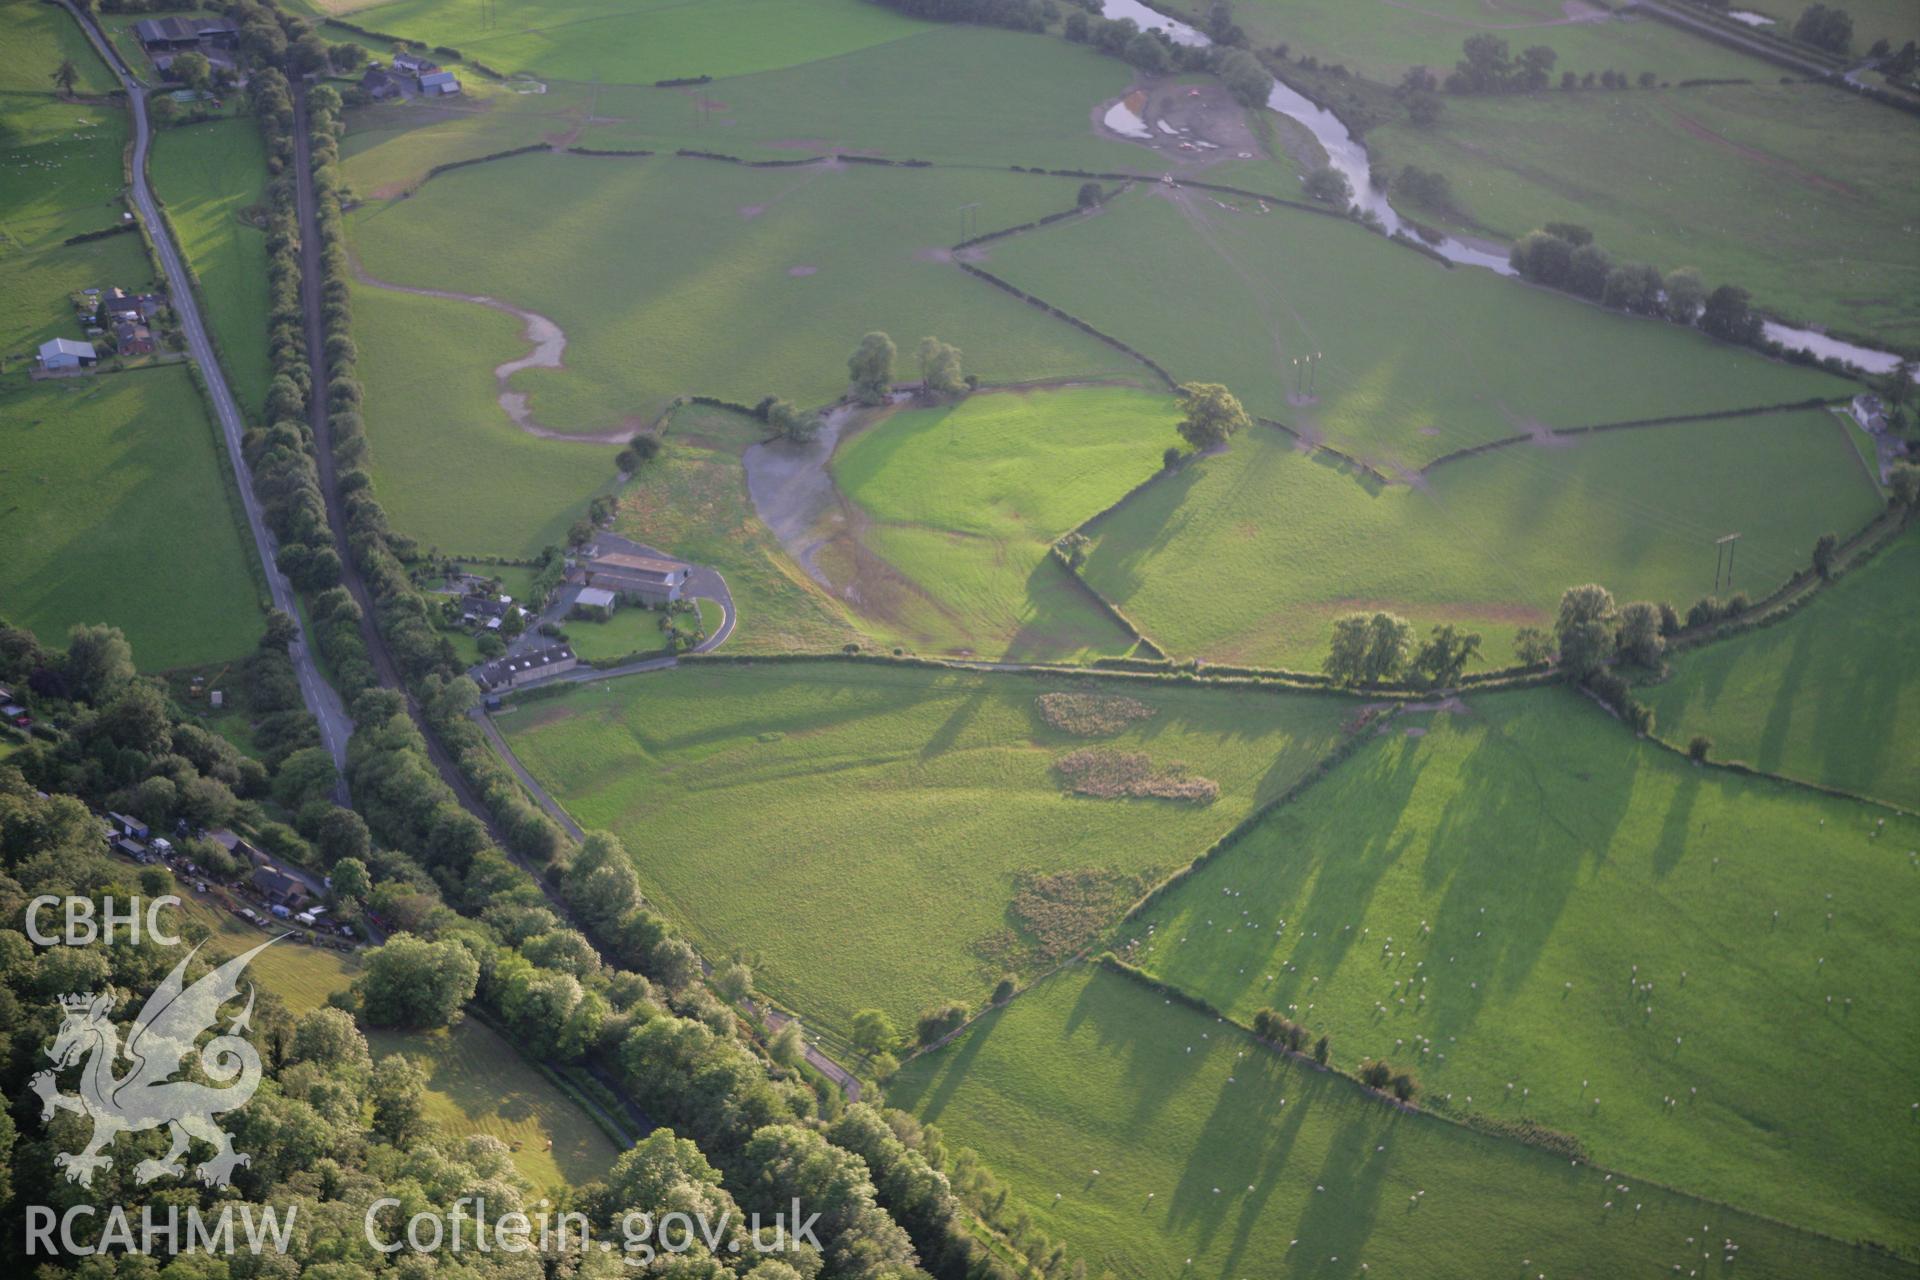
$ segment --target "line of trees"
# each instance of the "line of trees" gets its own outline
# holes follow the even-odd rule
[[[1759,346],[1764,340],[1763,319],[1751,304],[1751,295],[1739,285],[1723,284],[1709,293],[1697,270],[1685,266],[1664,274],[1649,264],[1616,260],[1595,241],[1591,231],[1575,223],[1552,222],[1521,237],[1510,249],[1510,264],[1523,279],[1568,292],[1618,310],[1665,319],[1682,326],[1695,326],[1726,341]]]

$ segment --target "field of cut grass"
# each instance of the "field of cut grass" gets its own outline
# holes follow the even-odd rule
[[[124,630],[143,671],[211,662],[247,653],[264,629],[250,543],[244,541],[221,476],[227,461],[184,367],[44,381],[7,395],[0,412],[0,545],[0,611],[55,645],[73,624],[107,622]]]
[[[1141,350],[1183,381],[1223,381],[1253,413],[1275,419],[1388,470],[1420,466],[1449,451],[1526,431],[1636,420],[1850,394],[1852,383],[1774,362],[1663,323],[1611,312],[1477,270],[1451,270],[1343,221],[1279,208],[1264,215],[1247,199],[1230,208],[1206,192],[1155,189],[1122,196],[1101,214],[991,245],[987,269]],[[1294,360],[1317,354],[1311,403],[1291,402]]]
[[[1095,686],[1139,698],[1155,714],[1106,739],[1077,738],[1042,721],[1035,698],[1071,686],[1058,681],[825,662],[800,665],[696,666],[577,689],[510,708],[498,721],[518,757],[584,827],[616,830],[633,852],[645,892],[712,957],[750,953],[760,987],[807,1018],[841,1032],[861,1007],[882,1007],[902,1026],[937,999],[981,1001],[1004,970],[1032,973],[1045,965],[1011,908],[1023,874],[1082,873],[1112,901],[1079,921],[1090,928],[1118,917],[1129,878],[1181,864],[1258,806],[1285,790],[1330,749],[1355,704],[1344,699],[1263,695],[1111,682]],[[1051,766],[1080,746],[1146,754],[1159,770],[1181,764],[1219,784],[1219,798],[1206,805],[1156,799],[1099,799],[1067,793]]]
[[[450,1029],[431,1032],[369,1031],[368,1040],[376,1058],[400,1052],[422,1064],[428,1075],[426,1112],[437,1132],[448,1137],[484,1133],[507,1143],[516,1169],[539,1189],[580,1185],[605,1175],[619,1151],[585,1111],[521,1056],[517,1049],[497,1032],[468,1016]]]
[[[1652,262],[1664,270],[1692,264],[1714,285],[1730,282],[1750,289],[1759,303],[1793,319],[1911,346],[1920,339],[1920,245],[1911,214],[1920,198],[1920,132],[1895,112],[1834,88],[1761,82],[1670,91],[1449,99],[1445,119],[1426,130],[1396,124],[1369,134],[1376,164],[1392,175],[1408,164],[1448,175],[1458,215],[1410,205],[1407,210],[1426,220],[1475,226],[1510,239],[1554,219],[1582,223],[1617,257]]]
[[[606,431],[630,420],[651,420],[677,395],[706,394],[751,403],[769,393],[817,406],[845,390],[847,355],[868,329],[888,330],[908,353],[922,334],[935,332],[967,351],[970,369],[995,382],[1104,373],[1125,367],[1125,358],[1086,335],[960,273],[942,257],[959,235],[960,206],[975,201],[981,228],[1019,223],[1073,206],[1075,181],[997,173],[812,166],[788,170],[753,170],[716,162],[668,158],[645,160],[539,155],[505,160],[444,174],[404,201],[363,209],[350,218],[350,232],[367,272],[383,280],[487,294],[551,317],[568,335],[564,369],[521,371],[512,386],[529,393],[536,420],[568,432]],[[369,395],[378,396],[380,374],[368,369]]]
[[[1820,533],[1858,528],[1879,509],[1879,500],[1835,419],[1820,410],[1612,432],[1517,445],[1442,465],[1416,486],[1378,486],[1263,427],[1237,437],[1227,453],[1202,459],[1154,483],[1092,529],[1096,542],[1083,573],[1096,590],[1119,604],[1150,637],[1176,655],[1318,671],[1335,616],[1357,610],[1389,609],[1411,619],[1420,631],[1448,621],[1482,633],[1489,663],[1511,662],[1513,633],[1521,626],[1550,626],[1560,595],[1569,586],[1597,580],[1620,600],[1667,600],[1681,610],[1713,588],[1717,536],[1740,531],[1736,588],[1758,597],[1804,566]]]
[[[1660,736],[1683,745],[1702,732],[1714,739],[1714,758],[1744,761],[1760,769],[1843,788],[1914,809],[1920,804],[1920,684],[1910,660],[1920,642],[1915,602],[1920,599],[1920,537],[1910,533],[1785,621],[1683,655],[1669,680],[1643,689],[1639,696],[1655,709]]]
[[[1608,18],[1603,5],[1564,5],[1558,0],[1510,0],[1493,7],[1480,0],[1423,0],[1416,6],[1389,0],[1243,0],[1233,6],[1233,17],[1258,48],[1287,43],[1292,57],[1312,56],[1390,85],[1397,82],[1409,67],[1424,64],[1444,79],[1461,57],[1463,41],[1482,32],[1506,40],[1514,56],[1529,46],[1544,45],[1556,51],[1555,80],[1562,71],[1625,71],[1631,78],[1652,70],[1662,79],[1757,77],[1770,73],[1767,64],[1655,20],[1640,17]],[[1208,6],[1196,0],[1166,0],[1155,5],[1171,13],[1203,16]],[[1568,22],[1569,9],[1584,10],[1599,21]]]
[[[265,233],[242,216],[265,199],[265,155],[257,124],[251,117],[241,116],[158,133],[150,160],[150,178],[166,209],[168,218],[199,281],[199,295],[217,337],[233,390],[245,411],[260,415],[269,379],[267,322],[267,260]]]
[[[1157,929],[1137,957],[1152,973],[1248,1022],[1260,1007],[1276,1007],[1331,1038],[1338,1064],[1379,1056],[1417,1072],[1430,1105],[1507,1122],[1527,1120],[1577,1137],[1597,1162],[1847,1239],[1879,1239],[1912,1255],[1920,1245],[1910,1208],[1920,1190],[1920,1128],[1909,1114],[1905,1066],[1920,1047],[1920,976],[1908,961],[1920,936],[1920,823],[1781,783],[1697,768],[1680,755],[1631,738],[1601,711],[1569,690],[1471,697],[1462,712],[1409,716],[1124,930],[1129,938]]]
[[[617,444],[542,440],[519,429],[499,406],[493,368],[528,352],[517,318],[475,304],[354,286],[354,324],[375,487],[397,531],[455,556],[482,554],[537,555],[545,546],[563,544],[569,524],[584,514],[590,499],[614,486]]]
[[[659,79],[734,75],[793,65],[892,40],[919,30],[923,24],[862,0],[555,0],[532,7],[512,6],[503,15],[477,0],[399,0],[354,9],[350,19],[358,25],[458,51],[507,73],[528,72],[557,79],[647,85]]]
[[[1283,1061],[1244,1034],[1124,976],[1080,967],[1058,975],[985,1017],[955,1045],[911,1063],[890,1087],[889,1100],[938,1125],[950,1148],[971,1147],[1013,1193],[1010,1205],[1096,1275],[1218,1277],[1475,1277],[1687,1274],[1787,1277],[1908,1275],[1905,1264],[1752,1216],[1425,1116],[1399,1113],[1344,1079]],[[1740,1245],[1737,1267],[1721,1264],[1726,1239]]]
[[[1107,506],[1157,470],[1179,413],[1165,394],[1113,387],[976,395],[954,406],[896,412],[838,448],[831,468],[841,489],[868,520],[856,536],[900,576],[889,594],[862,590],[858,612],[922,650],[1030,660],[1064,660],[1127,652],[1134,639],[1075,584],[1047,548],[1063,533]]]
[[[690,404],[674,410],[667,423],[663,454],[644,467],[623,490],[615,529],[626,536],[716,569],[726,580],[739,619],[726,645],[727,652],[831,651],[855,637],[842,608],[788,556],[756,514],[747,491],[741,453],[766,435],[764,425],[738,414]]]

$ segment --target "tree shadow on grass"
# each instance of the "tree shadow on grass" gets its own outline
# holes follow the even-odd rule
[[[909,1080],[896,1080],[889,1090],[889,1104],[904,1110],[915,1112],[924,1123],[935,1123],[966,1080],[987,1039],[1006,1012],[1007,1006],[984,1013],[957,1041],[935,1051],[939,1067],[926,1083],[925,1093],[915,1093]]]

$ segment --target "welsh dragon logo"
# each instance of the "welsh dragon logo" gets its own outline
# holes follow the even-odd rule
[[[183,976],[198,946],[181,961],[151,995],[132,1024],[123,1047],[111,1018],[113,998],[106,994],[77,994],[60,997],[66,1016],[47,1055],[56,1066],[32,1077],[31,1086],[43,1101],[43,1120],[64,1109],[92,1117],[93,1136],[79,1154],[61,1152],[54,1159],[71,1181],[90,1187],[95,1170],[111,1167],[112,1159],[103,1153],[120,1134],[168,1127],[172,1145],[162,1158],[140,1161],[134,1169],[137,1183],[186,1174],[183,1158],[194,1138],[217,1148],[195,1171],[204,1184],[227,1187],[235,1168],[251,1159],[233,1150],[231,1139],[213,1119],[247,1104],[263,1076],[260,1055],[244,1037],[253,1008],[254,990],[249,983],[246,1004],[226,1030],[195,1050],[199,1035],[213,1027],[224,1004],[240,996],[239,977],[253,958],[277,939],[271,939],[186,985]],[[83,1060],[78,1096],[59,1093],[55,1075]],[[171,1078],[187,1069],[189,1055],[197,1053],[200,1069],[213,1085]],[[125,1075],[116,1076],[113,1069],[123,1056],[132,1064]]]

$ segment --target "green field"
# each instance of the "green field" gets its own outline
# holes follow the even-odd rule
[[[1443,78],[1460,58],[1464,39],[1483,32],[1506,40],[1515,55],[1528,46],[1546,45],[1558,54],[1553,72],[1621,70],[1633,77],[1650,70],[1664,80],[1765,75],[1768,65],[1647,17],[1605,20],[1606,5],[1579,6],[1601,21],[1567,22],[1569,7],[1556,0],[1506,0],[1494,6],[1481,0],[1421,0],[1417,5],[1388,0],[1238,0],[1232,16],[1258,48],[1287,43],[1292,57],[1313,56],[1387,84],[1395,83],[1410,66],[1425,65]],[[1194,0],[1166,0],[1154,6],[1176,14],[1203,15],[1208,5]]]
[[[1060,40],[992,28],[957,24],[929,27],[898,41],[833,58],[680,90],[612,88],[595,96],[596,114],[608,119],[583,130],[579,145],[591,147],[687,147],[763,159],[845,152],[1001,167],[1016,164],[1159,173],[1162,164],[1144,147],[1100,137],[1089,120],[1096,107],[1125,93],[1133,77],[1126,63]]]
[[[1897,114],[1837,88],[1761,83],[1656,92],[1451,98],[1443,121],[1425,130],[1397,124],[1369,134],[1376,164],[1392,175],[1408,163],[1448,175],[1456,213],[1408,205],[1420,218],[1514,238],[1553,219],[1585,224],[1616,258],[1650,261],[1664,270],[1691,264],[1713,285],[1730,282],[1750,289],[1759,303],[1794,319],[1911,346],[1920,339],[1920,246],[1916,245],[1912,211],[1920,200],[1920,133]]]
[[[1173,441],[1178,411],[1164,394],[1107,386],[1058,392],[976,395],[950,407],[896,412],[840,446],[831,465],[837,484],[862,515],[852,536],[884,561],[885,570],[858,574],[860,616],[922,650],[1028,660],[1069,660],[1128,651],[1133,637],[1075,585],[1047,548],[1062,534],[1110,504],[1159,468],[1162,451]]]
[[[1057,975],[985,1018],[956,1045],[910,1063],[890,1088],[889,1101],[937,1124],[950,1148],[970,1147],[1014,1193],[1008,1216],[1023,1208],[1038,1229],[1088,1263],[1088,1273],[1130,1277],[1407,1276],[1446,1278],[1658,1275],[1683,1274],[1796,1277],[1909,1275],[1906,1265],[1768,1221],[1426,1116],[1401,1114],[1341,1078],[1284,1062],[1237,1030],[1112,973],[1081,968]],[[1737,1267],[1722,1267],[1719,1246],[1728,1237],[1740,1246]]]
[[[1669,681],[1644,688],[1639,695],[1655,709],[1661,737],[1683,744],[1700,732],[1714,738],[1714,758],[1741,760],[1763,770],[1847,789],[1915,809],[1920,803],[1920,687],[1910,659],[1920,639],[1914,604],[1920,597],[1920,537],[1910,533],[1783,622],[1683,655]]]
[[[155,670],[232,658],[248,651],[264,629],[250,545],[237,524],[221,473],[228,463],[184,367],[44,381],[7,395],[0,407],[0,545],[0,611],[57,646],[73,623],[107,622],[124,630],[142,669]]]
[[[0,352],[10,370],[31,370],[39,344],[55,337],[84,339],[85,322],[78,318],[70,296],[88,288],[106,289],[116,285],[135,293],[153,285],[153,273],[138,234],[123,234],[68,247],[57,243],[40,248],[0,254]]]
[[[118,223],[124,210],[120,158],[129,138],[124,112],[114,107],[57,101],[51,94],[43,97],[0,95],[0,230],[5,254],[52,246],[68,236],[102,229]]]
[[[530,8],[510,8],[503,17],[479,0],[397,0],[363,7],[353,6],[349,19],[358,25],[439,46],[450,46],[503,72],[528,72],[564,80],[648,84],[659,79],[743,74],[827,57],[913,33],[922,24],[861,0],[556,0]]]
[[[1525,1119],[1577,1137],[1597,1162],[1814,1229],[1920,1251],[1911,1205],[1920,1193],[1920,1128],[1908,1113],[1905,1066],[1920,1049],[1920,975],[1907,961],[1920,937],[1920,864],[1909,865],[1920,825],[1869,807],[1774,782],[1700,770],[1679,755],[1632,739],[1575,693],[1472,696],[1460,713],[1412,716],[1262,827],[1123,930],[1129,939],[1158,928],[1137,962],[1247,1023],[1260,1007],[1275,1007],[1331,1037],[1337,1064],[1380,1056],[1416,1071],[1431,1105],[1506,1121]]]
[[[891,331],[903,347],[898,376],[912,377],[911,346],[933,331],[965,349],[970,368],[993,382],[1113,373],[1126,364],[1113,350],[936,260],[958,235],[956,208],[977,199],[982,226],[1022,221],[1072,205],[1073,180],[999,174],[816,168],[765,171],[700,161],[528,156],[456,171],[430,183],[411,199],[359,210],[349,222],[365,270],[381,280],[489,295],[552,318],[567,335],[563,369],[525,369],[512,377],[538,424],[573,433],[629,430],[653,420],[679,395],[706,394],[750,403],[769,393],[816,405],[844,391],[847,353],[870,327]],[[356,289],[356,320],[376,481],[397,529],[447,551],[528,554],[557,539],[599,485],[612,482],[611,447],[531,438],[494,405],[493,367],[528,350],[513,318],[466,303],[363,288]]]
[[[834,651],[855,637],[842,607],[787,555],[753,509],[746,487],[742,453],[767,434],[762,423],[725,411],[689,404],[673,411],[666,426],[663,454],[643,468],[623,490],[616,528],[621,534],[717,570],[727,582],[737,616],[736,629],[725,644],[728,652]]]
[[[618,1151],[582,1109],[521,1056],[505,1038],[482,1023],[466,1018],[451,1028],[430,1032],[367,1031],[368,1044],[376,1057],[402,1052],[422,1063],[428,1074],[427,1114],[441,1135],[489,1134],[510,1145],[514,1166],[538,1188],[581,1184],[605,1173]],[[296,1017],[327,1004],[328,997],[349,987],[362,968],[359,955],[285,942],[263,951],[248,967],[266,993],[279,998]],[[265,942],[267,934],[183,889],[185,918],[211,929],[215,943],[231,955]]]
[[[1154,706],[1155,716],[1100,741],[1073,737],[1042,722],[1034,699],[1059,681],[829,663],[799,665],[701,666],[577,688],[508,710],[499,723],[517,755],[584,827],[615,830],[633,851],[644,889],[709,956],[751,953],[759,986],[809,1019],[840,1031],[863,1006],[883,1007],[903,1026],[926,1004],[949,997],[978,1003],[1002,971],[1039,968],[1009,909],[1022,873],[1084,872],[1115,881],[1180,864],[1262,803],[1281,793],[1327,752],[1354,705],[1346,700],[1111,684]],[[1050,769],[1056,759],[1082,745],[1145,753],[1162,769],[1183,763],[1221,788],[1211,805],[1072,796]],[[1086,922],[1094,926],[1117,915],[1121,903]]]
[[[9,36],[0,50],[0,94],[52,95],[56,89],[50,77],[63,59],[72,59],[80,74],[74,90],[81,95],[105,94],[119,87],[117,79],[93,50],[83,31],[63,9],[29,0],[0,0],[0,24]]]
[[[397,531],[450,555],[501,554],[535,556],[546,546],[564,543],[567,530],[593,497],[614,487],[617,445],[543,440],[519,430],[497,403],[493,366],[525,355],[528,347],[516,318],[474,304],[354,286],[354,327],[375,488]]]
[[[1879,499],[1831,414],[1807,411],[1613,432],[1510,447],[1440,466],[1419,485],[1374,486],[1262,427],[1241,435],[1226,453],[1202,459],[1152,484],[1090,530],[1097,540],[1084,571],[1088,584],[1120,605],[1151,638],[1175,655],[1318,671],[1335,616],[1380,607],[1407,616],[1420,629],[1450,621],[1482,632],[1493,665],[1509,663],[1517,627],[1549,625],[1563,589],[1598,580],[1621,600],[1667,600],[1681,609],[1712,590],[1717,536],[1740,531],[1738,587],[1758,597],[1804,566],[1820,533],[1857,528],[1879,510]]]
[[[651,420],[678,394],[705,394],[750,402],[769,392],[816,405],[844,391],[846,355],[869,328],[887,329],[906,347],[933,331],[967,351],[971,368],[994,382],[1124,369],[1124,358],[1078,332],[966,277],[936,257],[959,237],[958,207],[976,200],[982,228],[1022,222],[1072,206],[1077,186],[1072,180],[991,173],[881,171],[861,166],[758,170],[700,160],[525,156],[456,171],[429,183],[410,199],[357,211],[349,226],[367,272],[382,280],[486,294],[552,318],[568,335],[564,370],[529,369],[513,378],[542,424],[569,432],[607,431],[633,416]]]
[[[599,662],[645,657],[666,652],[666,634],[662,629],[663,614],[650,609],[629,606],[619,610],[607,622],[566,621],[565,626],[569,644],[583,662]],[[710,634],[719,627],[724,613],[717,601],[700,599],[695,601],[700,615],[700,627]],[[684,630],[692,630],[692,618],[680,614],[678,624]]]
[[[1450,270],[1340,220],[1281,209],[1262,215],[1250,200],[1230,208],[1206,192],[1156,189],[1124,196],[1101,214],[993,244],[987,269],[1148,354],[1181,380],[1225,382],[1249,408],[1388,470],[1418,466],[1455,449],[1534,430],[1628,421],[1849,394],[1851,383],[1774,362],[1662,323],[1602,310],[1545,290],[1521,287],[1483,270]],[[1293,361],[1318,353],[1311,404],[1289,403]]]
[[[450,1029],[428,1032],[371,1031],[367,1038],[376,1057],[398,1052],[420,1061],[428,1073],[426,1114],[438,1133],[454,1137],[482,1132],[508,1144],[516,1169],[539,1189],[580,1185],[605,1175],[619,1151],[582,1108],[522,1057],[508,1039],[469,1016]]]
[[[244,409],[257,417],[264,405],[269,378],[267,320],[267,257],[264,231],[242,219],[246,212],[265,201],[265,154],[257,123],[249,117],[238,117],[159,132],[152,151],[150,177],[198,281],[198,293],[216,334],[233,391]]]

